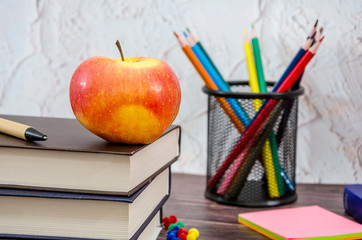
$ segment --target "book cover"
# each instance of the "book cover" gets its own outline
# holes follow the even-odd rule
[[[121,196],[88,194],[82,193],[56,192],[46,191],[15,189],[0,189],[0,238],[62,239],[137,239],[159,211],[165,203],[169,197],[170,187],[170,169],[166,169],[153,180],[129,197]],[[152,232],[160,230],[156,225],[154,231],[148,230]]]
[[[343,199],[344,201],[344,208],[346,212],[360,223],[362,224],[362,184],[351,184],[353,185],[348,185],[345,187]]]
[[[238,220],[239,222],[272,239],[353,239],[362,239],[362,226],[358,223],[338,215],[318,206],[307,206],[303,207],[269,210],[238,214]]]
[[[0,115],[0,117],[28,125],[34,127],[48,136],[48,140],[41,142],[30,142],[0,133],[0,187],[15,188],[27,188],[44,190],[94,193],[105,194],[130,195],[143,186],[146,182],[176,161],[180,153],[180,145],[181,131],[180,126],[172,125],[160,138],[149,144],[141,145],[114,144],[107,142],[88,131],[75,119],[18,116]]]

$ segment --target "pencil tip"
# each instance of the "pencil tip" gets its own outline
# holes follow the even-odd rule
[[[317,19],[314,25],[314,27],[315,29],[318,24],[319,19]]]
[[[186,39],[188,35],[187,36],[186,32],[183,31],[183,35],[184,35]]]
[[[45,135],[41,138],[44,140],[47,140],[48,139],[47,135]]]
[[[254,24],[252,24],[252,28],[254,31]]]
[[[173,32],[177,39],[178,37],[179,39],[179,35],[175,32]]]
[[[243,34],[246,35],[247,33],[246,29],[243,29]]]
[[[324,29],[323,28],[322,26],[319,31],[322,35]]]
[[[187,26],[186,30],[190,35],[190,30]]]
[[[322,42],[325,36],[322,36],[319,41],[320,42]]]
[[[315,36],[317,32],[316,30],[312,35],[311,37],[310,35],[310,39],[314,39]]]

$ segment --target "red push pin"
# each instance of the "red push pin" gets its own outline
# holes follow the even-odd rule
[[[186,234],[183,232],[179,234],[178,237],[179,238],[182,240],[187,240],[187,234]]]
[[[171,223],[171,219],[167,217],[164,217],[162,220],[163,225],[167,230],[168,228]]]
[[[182,227],[182,228],[179,229],[177,233],[179,236],[182,232],[183,233],[186,235],[188,234],[188,230],[187,229]]]
[[[176,225],[177,221],[177,217],[173,215],[172,214],[169,218],[171,221],[171,223],[175,223]]]

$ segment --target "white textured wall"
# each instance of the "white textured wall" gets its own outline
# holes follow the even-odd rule
[[[175,171],[205,174],[206,166],[206,123],[207,106],[206,97],[201,90],[203,83],[179,47],[172,33],[175,29],[180,34],[187,26],[198,36],[225,78],[233,80],[246,79],[248,75],[244,57],[242,41],[242,30],[254,24],[260,37],[266,79],[278,79],[294,55],[317,18],[324,27],[325,40],[317,55],[306,70],[302,84],[306,90],[304,96],[300,98],[297,167],[297,182],[350,183],[362,183],[362,81],[361,55],[362,45],[362,1],[354,0],[262,1],[235,0],[231,1],[209,0],[188,1],[182,0],[128,1],[68,0],[54,1],[0,0],[0,113],[39,116],[74,117],[68,100],[68,87],[73,72],[82,61],[95,55],[118,58],[119,54],[114,43],[116,39],[120,39],[125,56],[150,56],[163,59],[175,70],[182,88],[182,102],[180,112],[175,122],[183,127],[181,160],[173,166]]]

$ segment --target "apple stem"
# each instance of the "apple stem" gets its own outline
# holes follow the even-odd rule
[[[117,48],[118,48],[121,55],[122,61],[124,61],[124,58],[121,46],[119,40],[117,40],[116,43]]]

